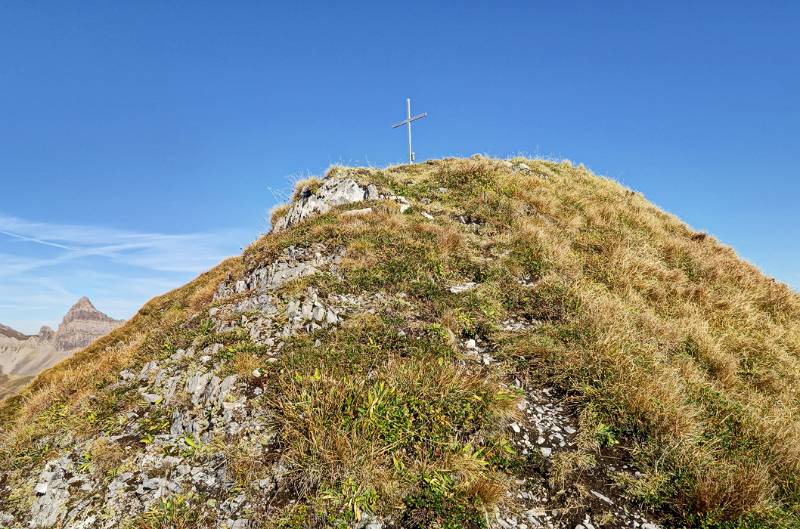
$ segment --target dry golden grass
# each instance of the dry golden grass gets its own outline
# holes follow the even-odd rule
[[[449,160],[386,169],[383,181],[402,182],[407,195],[421,189],[420,197],[441,186],[449,189],[438,210],[481,222],[479,237],[499,255],[509,255],[504,265],[513,275],[534,279],[535,315],[548,321],[541,332],[560,336],[554,343],[536,335],[506,346],[530,359],[531,376],[546,376],[596,407],[620,435],[642,440],[646,448],[638,461],[646,482],[663,484],[649,500],[660,505],[672,503],[684,516],[695,513],[718,520],[749,519],[771,513],[794,515],[800,500],[800,317],[800,297],[788,287],[767,277],[707,234],[697,232],[619,184],[569,163],[521,159],[531,170],[513,169],[505,162],[478,157],[466,160]],[[462,323],[456,310],[444,315],[446,325],[457,332]],[[451,226],[438,218],[439,229]]]
[[[110,472],[118,467],[126,457],[125,450],[118,443],[111,441],[106,438],[98,438],[92,443],[90,451],[92,472],[96,478],[101,479],[105,478]]]
[[[320,186],[322,182],[318,177],[310,177],[308,178],[302,179],[295,182],[293,195],[292,196],[292,201],[297,201],[304,194],[313,194]]]
[[[289,204],[280,204],[271,208],[269,214],[271,226],[275,226],[279,219],[283,218],[288,212],[290,207]]]

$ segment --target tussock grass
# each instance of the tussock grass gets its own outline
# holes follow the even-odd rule
[[[785,524],[797,517],[800,440],[798,413],[800,330],[800,297],[786,286],[769,279],[710,236],[696,232],[617,183],[570,164],[519,159],[532,169],[513,171],[504,163],[487,159],[469,159],[423,164],[412,187],[451,187],[452,195],[444,200],[455,212],[478,220],[489,245],[506,254],[507,271],[535,284],[523,301],[529,315],[544,323],[534,334],[506,343],[506,354],[525,358],[524,366],[532,377],[545,377],[580,396],[586,405],[591,404],[619,435],[635,440],[637,461],[644,474],[641,488],[649,491],[640,499],[658,507],[672,509],[680,519],[719,523],[762,519]]]
[[[498,447],[499,429],[513,413],[516,395],[499,387],[497,380],[474,376],[448,360],[454,354],[447,333],[432,327],[411,338],[397,334],[400,328],[390,319],[369,315],[349,322],[331,336],[299,337],[288,344],[285,355],[272,369],[282,373],[267,389],[270,409],[276,410],[285,459],[295,470],[294,487],[303,494],[318,492],[327,514],[358,518],[349,508],[390,513],[411,496],[426,492],[425,478],[443,480],[443,494],[467,498],[468,505],[493,505],[505,490],[507,478],[494,471],[486,460]],[[322,349],[312,344],[321,337],[326,346]],[[478,519],[478,510],[470,515]]]
[[[304,195],[311,195],[319,188],[322,182],[319,178],[313,177],[309,177],[297,181],[294,186],[294,191],[292,197],[292,201],[297,201]]]

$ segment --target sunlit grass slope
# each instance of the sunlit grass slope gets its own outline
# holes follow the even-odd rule
[[[430,448],[427,438],[461,446],[460,465],[468,465],[467,436],[479,430],[489,453],[503,443],[497,432],[514,401],[494,380],[475,380],[453,367],[430,360],[448,356],[434,349],[452,347],[453,338],[489,337],[499,346],[494,356],[512,367],[513,375],[557,386],[572,395],[584,421],[602,425],[625,449],[641,475],[623,484],[631,500],[664,515],[668,525],[718,527],[796,527],[800,518],[800,296],[737,257],[734,251],[654,206],[637,193],[572,163],[516,159],[515,164],[480,157],[434,161],[379,170],[334,168],[408,198],[415,206],[402,215],[391,201],[374,203],[371,214],[345,217],[336,210],[281,233],[264,236],[243,253],[182,288],[149,302],[133,320],[81,353],[39,376],[21,395],[0,405],[0,466],[13,480],[59,447],[40,440],[68,431],[81,437],[101,430],[125,408],[125,399],[103,390],[123,367],[142,364],[166,345],[194,339],[215,285],[227,274],[237,275],[273,257],[286,246],[319,243],[346,248],[341,277],[305,279],[323,291],[403,293],[430,336],[429,351],[406,350],[391,323],[364,317],[326,338],[325,354],[307,337],[290,342],[276,368],[275,384],[267,392],[285,451],[305,475],[299,484],[320,502],[347,483],[381,483],[370,490],[396,505],[415,500],[412,477],[448,468],[454,456]],[[377,425],[357,414],[359,407],[386,400],[419,409],[414,417],[442,416],[446,426],[410,423],[398,445]],[[502,466],[476,467],[471,485],[458,493],[489,505],[503,492]],[[502,333],[499,324],[511,314],[539,322],[525,333]],[[446,285],[465,280],[477,282],[480,287],[456,302]],[[256,354],[239,358],[242,374],[260,364]],[[563,475],[582,471],[580,457],[562,468]],[[374,370],[385,384],[377,387],[361,375]],[[483,404],[464,410],[459,401],[468,398]],[[364,420],[336,420],[337,412]],[[410,453],[420,468],[409,466]],[[242,472],[258,472],[243,463]]]

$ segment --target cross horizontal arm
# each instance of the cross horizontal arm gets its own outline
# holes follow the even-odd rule
[[[427,117],[427,113],[422,113],[405,120],[392,126],[392,128],[397,128],[404,125],[422,118]]]

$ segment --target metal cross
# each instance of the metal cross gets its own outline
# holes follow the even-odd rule
[[[412,148],[411,122],[421,119],[427,116],[427,113],[422,113],[412,117],[411,112],[411,102],[410,98],[407,98],[407,118],[403,121],[392,126],[392,128],[397,128],[407,124],[408,136],[409,164],[413,164],[415,160],[415,154]]]

